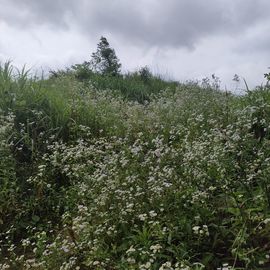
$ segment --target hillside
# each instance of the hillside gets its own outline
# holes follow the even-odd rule
[[[145,79],[136,74],[123,77],[108,77],[94,74],[86,80],[81,80],[73,73],[56,74],[47,79],[31,79],[25,71],[16,72],[7,64],[0,69],[0,269],[135,269],[145,270],[232,269],[261,269],[270,267],[270,109],[270,90],[268,86],[261,87],[240,96],[190,82],[185,84],[164,81],[161,77],[149,76]]]

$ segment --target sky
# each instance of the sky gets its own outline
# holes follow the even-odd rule
[[[149,66],[153,72],[161,74],[168,78],[183,82],[187,80],[200,80],[214,74],[222,80],[222,87],[230,90],[241,91],[243,84],[238,85],[232,80],[235,74],[245,79],[251,88],[264,82],[263,74],[269,72],[270,60],[270,0],[264,0],[122,0],[0,0],[0,63],[11,59],[13,64],[19,68],[25,65],[33,70],[42,70],[59,69],[91,59],[91,55],[95,50],[101,36],[105,36],[115,51],[122,64],[122,72],[133,71],[143,66]]]

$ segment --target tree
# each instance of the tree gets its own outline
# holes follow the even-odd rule
[[[111,48],[109,43],[106,38],[102,36],[99,43],[98,43],[96,52],[92,54],[92,60],[90,61],[92,68],[94,71],[102,74],[107,75],[115,76],[120,74],[121,63],[120,63],[118,58],[117,57],[113,48]]]
[[[81,64],[76,64],[71,66],[72,71],[74,71],[75,75],[75,76],[78,80],[82,81],[86,80],[90,78],[93,72],[91,69],[90,64],[90,62],[85,61]]]
[[[138,72],[142,81],[145,83],[148,83],[153,76],[148,66],[143,66],[145,67],[141,67]]]

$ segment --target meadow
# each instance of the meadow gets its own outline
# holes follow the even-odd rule
[[[77,270],[81,269],[112,270],[134,270],[269,269],[270,263],[270,89],[267,85],[248,90],[241,96],[219,90],[214,84],[202,85],[198,82],[176,83],[153,75],[144,77],[137,73],[122,77],[111,77],[94,74],[85,80],[70,72],[58,73],[46,79],[31,78],[25,69],[19,71],[7,63],[0,66],[0,269]]]

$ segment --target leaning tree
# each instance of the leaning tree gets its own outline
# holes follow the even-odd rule
[[[115,76],[120,74],[121,63],[116,55],[115,50],[111,48],[109,43],[106,38],[102,36],[99,43],[98,43],[96,52],[92,53],[92,58],[90,62],[91,66],[94,71],[102,74],[107,75]]]

